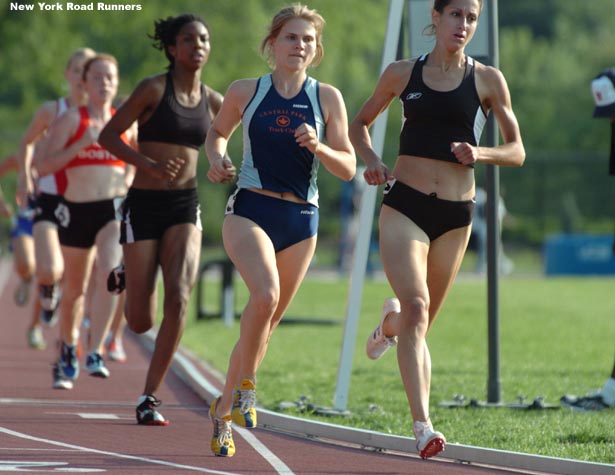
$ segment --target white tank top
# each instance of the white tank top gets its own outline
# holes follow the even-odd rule
[[[37,188],[39,193],[43,193],[55,195],[62,194],[63,190],[59,190],[58,181],[55,173],[53,173],[38,178]],[[55,120],[68,110],[69,106],[68,102],[66,98],[60,98],[56,101],[57,107],[56,114],[53,120]],[[62,170],[56,173],[65,173]]]

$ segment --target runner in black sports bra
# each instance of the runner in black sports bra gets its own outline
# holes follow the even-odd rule
[[[470,233],[475,183],[473,166],[478,162],[494,165],[521,166],[526,158],[519,127],[512,109],[508,87],[500,71],[474,61],[463,52],[476,31],[483,0],[434,0],[428,32],[436,37],[432,52],[419,58],[397,61],[389,65],[383,73],[373,93],[351,124],[349,134],[356,151],[366,163],[365,180],[370,185],[387,184],[379,218],[380,253],[382,264],[395,296],[385,300],[378,325],[367,339],[366,351],[369,358],[376,359],[399,341],[397,352],[400,372],[411,412],[418,453],[423,458],[433,457],[444,449],[446,442],[444,435],[434,429],[429,418],[431,363],[426,337],[436,318],[455,279],[464,256]],[[397,96],[403,102],[404,118],[398,155],[392,174],[372,146],[368,131],[369,127]],[[488,108],[497,120],[503,141],[502,145],[491,147],[477,146]]]
[[[415,63],[409,82],[399,97],[403,107],[403,127],[400,134],[399,155],[416,156],[459,163],[450,149],[450,142],[466,142],[477,147],[487,118],[482,108],[480,99],[476,90],[474,60],[466,55],[465,74],[460,85],[452,91],[437,91],[430,88],[423,82],[423,68],[429,55],[422,55]]]
[[[157,108],[147,121],[139,125],[138,142],[161,142],[187,146],[198,150],[204,144],[207,132],[211,125],[211,116],[208,105],[207,89],[201,84],[201,99],[197,106],[192,108],[181,105],[176,99],[172,76],[170,72],[166,76],[166,83],[163,96]]]
[[[157,269],[161,268],[164,284],[163,318],[142,394],[137,400],[136,417],[138,425],[165,425],[169,423],[157,409],[161,402],[155,396],[166,375],[175,350],[181,339],[189,299],[198,274],[202,233],[197,185],[197,162],[213,117],[222,104],[222,95],[201,83],[201,75],[210,54],[210,30],[201,18],[191,13],[155,21],[154,46],[163,51],[170,62],[167,72],[143,79],[101,134],[99,141],[115,155],[137,167],[133,184],[122,207],[121,241],[123,245],[126,291],[126,317],[131,330],[142,334],[154,325],[157,313]],[[118,139],[121,133],[135,121],[139,122],[138,151],[125,148]]]

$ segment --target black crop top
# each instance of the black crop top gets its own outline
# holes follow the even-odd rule
[[[473,59],[467,55],[464,78],[456,89],[443,92],[430,89],[423,81],[422,72],[428,55],[423,55],[417,59],[406,87],[399,97],[403,107],[403,122],[400,138],[399,155],[409,155],[459,163],[450,150],[450,142],[466,142],[477,146],[486,120],[476,88],[474,74],[475,68]]]
[[[192,108],[184,107],[176,100],[172,77],[169,71],[166,77],[166,84],[164,93],[158,106],[151,116],[145,123],[139,124],[138,133],[138,142],[150,141],[176,144],[198,149],[204,144],[207,132],[211,125],[211,120],[205,87],[201,84],[201,99],[197,106]]]

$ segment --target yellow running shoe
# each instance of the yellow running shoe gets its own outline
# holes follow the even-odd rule
[[[249,379],[243,379],[239,387],[233,391],[233,402],[231,414],[233,422],[240,426],[248,428],[254,428],[257,424],[257,415],[255,407],[256,401],[256,390],[255,383]]]
[[[216,456],[231,457],[235,454],[235,445],[232,437],[231,420],[231,416],[227,416],[220,418],[216,415],[216,407],[221,397],[218,397],[211,405],[209,412],[210,419],[212,420],[214,430],[210,445],[212,451]]]

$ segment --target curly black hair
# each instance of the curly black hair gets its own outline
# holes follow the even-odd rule
[[[199,22],[203,24],[210,33],[210,29],[206,22],[199,16],[195,14],[188,13],[173,17],[169,17],[155,21],[154,26],[154,35],[148,35],[148,37],[154,40],[153,46],[160,50],[164,50],[166,56],[169,61],[169,65],[167,69],[173,69],[174,65],[174,60],[173,56],[169,54],[167,47],[175,44],[177,35],[183,26],[192,22]]]

